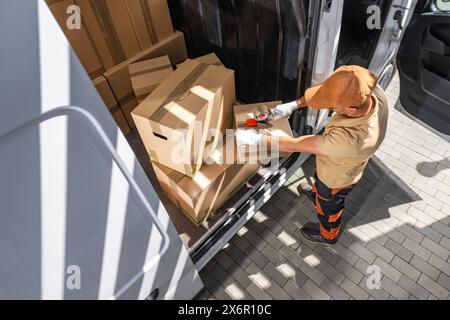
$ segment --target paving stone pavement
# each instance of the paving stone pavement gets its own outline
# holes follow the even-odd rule
[[[197,298],[204,299],[437,299],[449,299],[450,277],[450,144],[395,110],[399,88],[397,75],[386,92],[389,102],[391,113],[386,139],[369,163],[363,178],[348,198],[345,216],[345,230],[335,246],[330,247],[303,241],[298,229],[306,223],[317,221],[314,210],[304,197],[299,197],[296,188],[300,181],[311,178],[314,171],[315,158],[311,158],[288,181],[266,205],[259,211],[200,273],[206,287]]]

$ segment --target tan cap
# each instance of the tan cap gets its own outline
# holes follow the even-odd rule
[[[321,109],[332,108],[337,106],[342,107],[354,107],[362,105],[371,95],[377,83],[378,79],[376,75],[363,67],[352,65],[348,66],[342,66],[338,68],[321,84],[307,89],[304,95],[307,105],[315,109]]]

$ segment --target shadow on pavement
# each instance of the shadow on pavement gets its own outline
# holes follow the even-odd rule
[[[428,177],[428,178],[435,177],[439,172],[445,168],[450,168],[450,158],[444,158],[438,161],[428,161],[430,162],[425,161],[418,163],[416,167],[417,172],[423,176]],[[440,170],[439,167],[444,167]]]

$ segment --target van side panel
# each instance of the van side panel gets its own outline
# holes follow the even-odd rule
[[[0,36],[2,43],[0,54],[0,94],[2,98],[0,124],[0,299],[144,299],[157,287],[160,292],[159,298],[193,298],[203,285],[192,262],[164,208],[127,142],[117,126],[43,0],[33,1],[6,0],[0,3]]]
[[[214,51],[226,67],[236,70],[236,87],[238,100],[248,103],[281,100],[294,100],[299,93],[299,85],[304,66],[303,62],[309,0],[238,0],[195,0],[189,1],[175,0],[169,2],[172,18],[175,27],[184,32],[189,53],[192,58]]]

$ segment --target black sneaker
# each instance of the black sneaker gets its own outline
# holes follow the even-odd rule
[[[322,236],[318,227],[310,227],[306,226],[300,229],[302,235],[306,240],[317,243],[323,243],[329,245],[333,245],[337,242],[337,238],[333,239],[334,240],[329,240]]]

